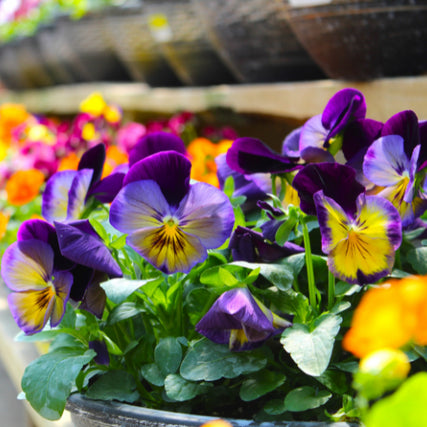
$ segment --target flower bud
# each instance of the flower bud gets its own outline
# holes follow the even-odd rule
[[[399,350],[391,349],[382,349],[373,352],[361,359],[358,372],[354,375],[354,387],[362,395],[368,399],[375,399],[380,397],[386,392],[394,389],[399,386],[408,375],[410,368],[410,363],[408,358],[405,353]]]

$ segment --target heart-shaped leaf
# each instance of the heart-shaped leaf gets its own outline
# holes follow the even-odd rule
[[[286,410],[294,412],[300,412],[305,411],[309,409],[313,409],[321,406],[329,400],[332,395],[331,393],[325,390],[316,391],[314,388],[308,386],[304,386],[298,388],[291,391],[286,395],[285,402],[285,406]]]
[[[312,376],[319,376],[327,369],[331,356],[336,336],[339,331],[342,317],[332,314],[325,314],[316,319],[313,325],[314,327],[311,331],[308,326],[303,324],[295,324],[284,331],[282,335],[281,342],[286,350],[301,370],[305,373]]]

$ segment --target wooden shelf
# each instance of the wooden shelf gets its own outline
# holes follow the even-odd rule
[[[369,82],[359,82],[324,80],[301,82],[241,85],[222,85],[210,87],[152,88],[142,83],[96,83],[61,86],[17,93],[5,91],[0,94],[0,103],[15,102],[24,104],[31,112],[40,113],[73,114],[78,110],[79,103],[89,94],[96,91],[102,93],[107,101],[116,103],[126,111],[164,113],[174,113],[183,109],[199,112],[215,108],[228,108],[237,113],[245,113],[285,117],[301,120],[320,113],[331,96],[339,90],[350,86],[362,91],[366,98],[368,109],[367,116],[377,120],[384,121],[397,112],[407,109],[413,109],[420,119],[427,118],[427,76],[420,77],[405,77],[382,79]]]

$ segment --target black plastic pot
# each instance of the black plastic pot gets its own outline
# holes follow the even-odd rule
[[[144,82],[154,87],[163,86],[177,86],[181,85],[181,81],[172,69],[163,55],[159,46],[152,37],[142,1],[136,2],[131,5],[112,8],[107,11],[103,18],[103,23],[111,44],[115,52],[127,68],[133,80],[140,82]]]
[[[151,427],[172,427],[181,426],[198,427],[207,422],[219,418],[156,410],[114,402],[106,402],[87,399],[80,394],[72,394],[68,400],[67,409],[71,414],[72,421],[76,427],[136,427],[140,426]],[[274,423],[270,422],[257,423],[252,420],[237,420],[233,419],[228,421],[234,426],[239,427],[351,427],[356,427],[356,425],[341,422],[337,423],[317,422],[297,422],[299,421]]]
[[[111,44],[108,36],[102,23],[103,16],[102,11],[87,14],[79,19],[72,19],[68,17],[64,17],[58,18],[57,23],[59,30],[68,42],[84,71],[84,76],[79,76],[84,81],[131,81],[132,79],[126,67],[117,56]]]
[[[237,82],[227,66],[220,57],[209,39],[191,0],[146,0],[144,3],[145,15],[153,38],[160,47],[169,64],[184,84],[200,86]]]
[[[221,56],[241,82],[275,82],[317,79],[325,77],[318,66],[307,53],[292,31],[286,19],[285,12],[288,6],[280,0],[192,0],[212,42],[216,47]]]
[[[427,37],[427,3],[423,0],[333,0],[323,4],[300,6],[294,1],[295,6],[289,8],[288,17],[289,23],[302,44],[328,76],[334,79],[365,80],[386,77],[417,75],[427,72],[427,57],[426,53]]]

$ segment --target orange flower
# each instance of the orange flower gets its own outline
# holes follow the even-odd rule
[[[214,143],[208,139],[200,137],[195,139],[188,145],[187,150],[192,161],[191,178],[195,180],[205,182],[215,186],[219,188],[219,184],[216,172],[217,172],[217,167],[214,159],[220,154],[226,152],[231,145],[233,141],[225,140],[221,141],[218,143]]]
[[[411,276],[400,280],[391,280],[379,287],[368,290],[361,300],[354,313],[350,329],[344,337],[343,342],[343,348],[358,357],[363,357],[372,352],[384,348],[398,349],[413,341],[420,345],[427,345],[427,276]]]
[[[31,116],[27,111],[23,105],[6,103],[0,106],[0,140],[6,143],[10,142],[12,136],[12,132],[14,128],[23,123]]]
[[[127,153],[123,150],[116,146],[109,146],[106,151],[106,159],[104,165],[102,177],[108,176],[117,166],[128,163],[128,157]]]
[[[0,240],[4,237],[6,233],[7,227],[9,221],[10,215],[0,211]]]
[[[28,170],[23,170],[15,172],[7,181],[6,186],[7,198],[9,203],[16,206],[20,206],[30,202],[39,194],[40,188],[44,182],[45,178],[44,174],[40,171],[36,169],[30,169]]]
[[[77,170],[80,159],[79,158],[75,152],[70,152],[67,156],[63,157],[60,162],[58,167],[58,171],[69,170]]]

